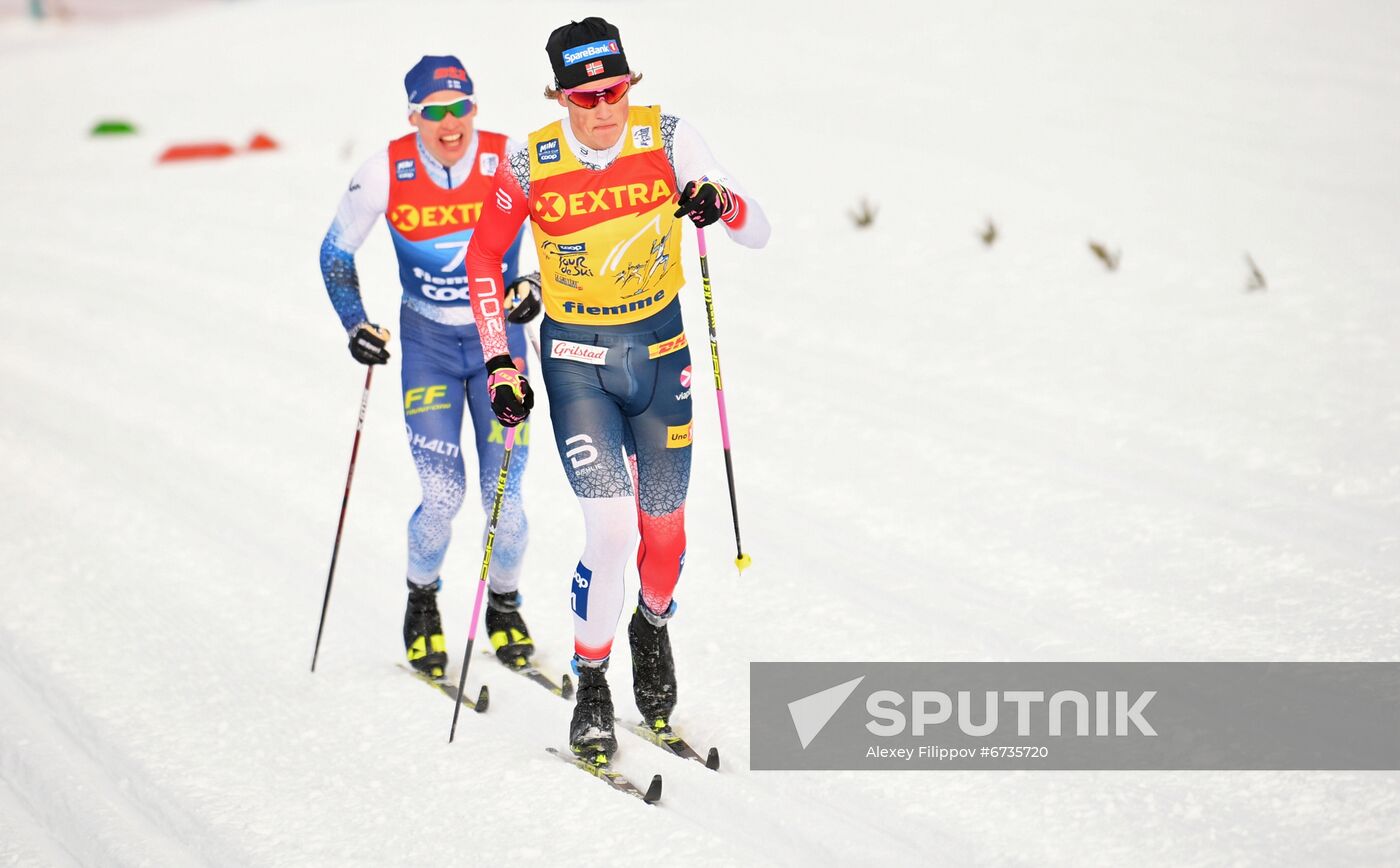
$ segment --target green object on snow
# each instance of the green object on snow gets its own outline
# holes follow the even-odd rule
[[[97,136],[104,135],[135,134],[136,130],[134,125],[127,121],[115,120],[104,120],[97,123],[91,131],[91,135]]]

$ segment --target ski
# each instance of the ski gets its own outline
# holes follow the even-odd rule
[[[668,726],[660,730],[654,730],[640,723],[627,723],[628,728],[634,733],[649,742],[669,751],[676,756],[700,763],[710,770],[718,771],[720,763],[719,753],[717,747],[711,747],[704,758],[688,743],[672,729]]]
[[[640,799],[647,804],[655,804],[660,801],[662,790],[662,778],[660,774],[654,775],[646,791],[641,790],[622,774],[609,768],[604,764],[595,763],[579,757],[567,754],[550,746],[547,751],[551,754],[572,765],[605,782],[614,789]]]
[[[556,683],[547,675],[523,657],[517,657],[514,662],[498,661],[509,670],[515,672],[540,685],[553,694],[566,700],[573,699],[575,689],[571,676],[567,673],[563,675],[561,682]],[[494,652],[488,650],[483,652],[494,657]]]
[[[409,673],[420,681],[431,686],[455,702],[458,697],[457,685],[444,679],[438,679],[400,663],[399,668]],[[462,697],[462,703],[478,713],[483,713],[488,710],[490,699],[488,688],[483,684],[475,701],[468,697]]]

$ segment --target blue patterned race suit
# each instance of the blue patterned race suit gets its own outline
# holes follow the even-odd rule
[[[422,488],[422,500],[408,521],[408,580],[422,586],[437,581],[452,535],[452,521],[466,498],[467,484],[462,437],[465,415],[470,415],[478,464],[479,495],[488,517],[504,449],[502,431],[491,410],[478,335],[467,297],[463,256],[509,141],[499,134],[476,130],[465,157],[454,166],[446,168],[431,156],[414,133],[394,141],[356,173],[322,245],[321,264],[328,293],[346,331],[366,320],[353,256],[376,221],[385,216],[395,248],[403,292],[400,319],[404,419],[409,446]],[[507,594],[517,590],[529,531],[521,499],[521,476],[528,460],[529,426],[518,432],[496,535],[489,578],[492,591]],[[511,324],[507,329],[509,349],[518,366],[524,367],[527,341],[522,326]],[[519,238],[504,261],[503,276],[508,283],[516,278]]]

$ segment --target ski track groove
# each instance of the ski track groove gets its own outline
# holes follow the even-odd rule
[[[6,778],[14,782],[23,803],[55,843],[81,864],[147,865],[152,864],[197,864],[236,865],[246,862],[246,857],[231,849],[178,800],[154,784],[122,750],[120,740],[106,736],[103,723],[87,713],[59,678],[25,665],[8,631],[0,631],[0,683],[0,691],[11,700],[4,729],[16,728],[19,736],[10,748],[0,748]],[[54,768],[53,758],[61,757],[61,770]]]

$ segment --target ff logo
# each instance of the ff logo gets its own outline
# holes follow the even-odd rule
[[[447,389],[446,385],[439,384],[426,387],[417,387],[404,391],[404,408],[407,415],[417,414],[432,409],[445,409],[451,405],[447,404],[433,406],[437,400],[445,396]],[[414,403],[421,403],[422,406],[414,407]]]

